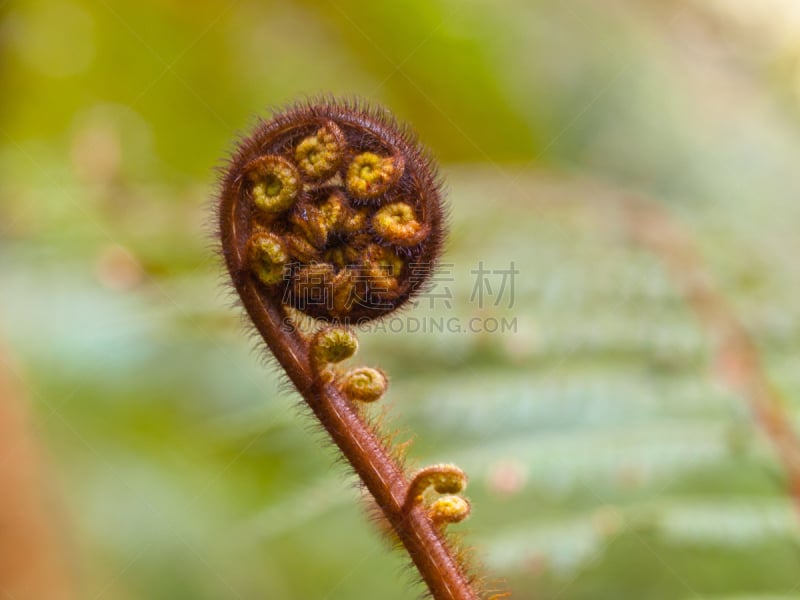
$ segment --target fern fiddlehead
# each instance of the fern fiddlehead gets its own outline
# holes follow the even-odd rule
[[[407,128],[397,124],[387,112],[359,103],[326,98],[295,105],[258,124],[253,133],[241,141],[224,172],[219,195],[219,233],[223,256],[234,287],[252,323],[326,432],[339,449],[374,499],[397,539],[404,546],[435,600],[470,600],[480,598],[474,578],[465,566],[461,551],[446,537],[444,526],[465,519],[471,508],[462,494],[467,476],[453,465],[433,465],[409,477],[405,472],[401,454],[365,417],[359,405],[379,400],[389,386],[385,372],[366,366],[343,371],[338,364],[356,353],[358,343],[350,325],[380,318],[398,309],[423,288],[441,252],[444,230],[441,188],[434,163]],[[295,325],[307,317],[315,320],[315,331],[308,335]]]

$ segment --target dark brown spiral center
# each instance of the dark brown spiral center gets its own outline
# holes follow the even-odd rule
[[[405,303],[429,278],[440,249],[442,234],[442,201],[433,163],[405,128],[400,127],[384,113],[357,105],[327,101],[290,109],[258,127],[253,135],[243,141],[224,182],[222,193],[236,195],[236,236],[247,272],[258,281],[264,292],[313,317],[334,321],[370,319],[389,313]]]

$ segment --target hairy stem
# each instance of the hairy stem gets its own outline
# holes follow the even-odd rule
[[[241,141],[222,179],[219,201],[219,235],[226,264],[234,286],[255,327],[313,413],[354,470],[410,556],[435,600],[476,600],[478,596],[460,553],[449,544],[443,528],[470,515],[470,502],[460,494],[466,484],[466,475],[452,465],[432,465],[408,480],[396,452],[357,406],[379,400],[389,384],[383,371],[367,366],[343,372],[336,364],[354,355],[359,342],[347,325],[381,318],[408,302],[430,276],[439,257],[445,228],[443,202],[435,164],[406,127],[400,126],[385,110],[369,107],[360,102],[323,98],[295,105],[259,124],[251,136]],[[298,313],[315,320],[320,328],[309,338],[290,324]]]
[[[435,600],[475,600],[478,596],[440,531],[433,523],[422,505],[405,506],[405,500],[409,483],[400,465],[386,450],[377,435],[355,410],[351,402],[332,384],[321,382],[315,375],[310,361],[308,343],[296,330],[289,332],[281,328],[286,316],[284,308],[262,294],[246,277],[241,277],[237,289],[250,317],[262,337],[310,408],[373,497],[410,556]]]

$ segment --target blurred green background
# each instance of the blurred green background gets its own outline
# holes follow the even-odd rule
[[[504,579],[519,599],[800,599],[800,522],[787,491],[786,476],[742,396],[728,387],[709,336],[658,257],[632,241],[614,197],[631,189],[669,212],[698,247],[707,269],[758,345],[766,373],[800,426],[800,5],[794,0],[450,0],[362,1],[0,0],[0,337],[12,357],[5,364],[30,404],[30,424],[43,461],[51,521],[72,575],[75,598],[116,599],[411,599],[422,592],[400,553],[392,553],[367,518],[352,477],[296,408],[296,399],[247,333],[224,285],[209,233],[217,167],[255,117],[299,97],[327,92],[378,101],[412,124],[442,163],[452,210],[447,281],[452,300],[422,301],[409,317],[511,318],[515,332],[364,333],[357,363],[380,365],[393,377],[388,403],[395,427],[414,433],[413,464],[453,460],[470,474],[473,518],[458,527],[492,579]],[[513,300],[477,306],[472,294],[479,261],[492,270],[517,268]]]

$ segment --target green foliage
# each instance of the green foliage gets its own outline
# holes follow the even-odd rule
[[[296,400],[240,334],[240,322],[218,286],[219,265],[210,258],[204,230],[215,162],[231,136],[267,105],[319,90],[365,94],[393,106],[446,161],[453,234],[444,263],[451,308],[440,298],[403,314],[420,320],[516,319],[516,332],[359,332],[361,357],[393,374],[387,397],[399,428],[416,434],[410,455],[418,465],[454,461],[470,475],[471,519],[463,526],[490,574],[507,579],[517,598],[784,600],[800,598],[800,528],[772,449],[751,420],[745,401],[723,385],[710,341],[658,258],[629,240],[614,201],[554,166],[563,164],[660,198],[690,234],[726,297],[758,342],[767,371],[800,427],[800,327],[796,192],[800,187],[797,100],[786,75],[775,71],[790,51],[757,44],[768,37],[757,23],[744,31],[723,12],[665,2],[622,2],[612,11],[595,3],[344,2],[234,5],[165,3],[13,3],[0,18],[4,94],[0,124],[0,324],[23,369],[55,486],[64,498],[64,527],[73,544],[86,598],[362,598],[411,599],[399,555],[390,554],[356,505],[352,482],[295,418]],[[517,268],[514,304],[470,301],[480,260],[489,269]]]

